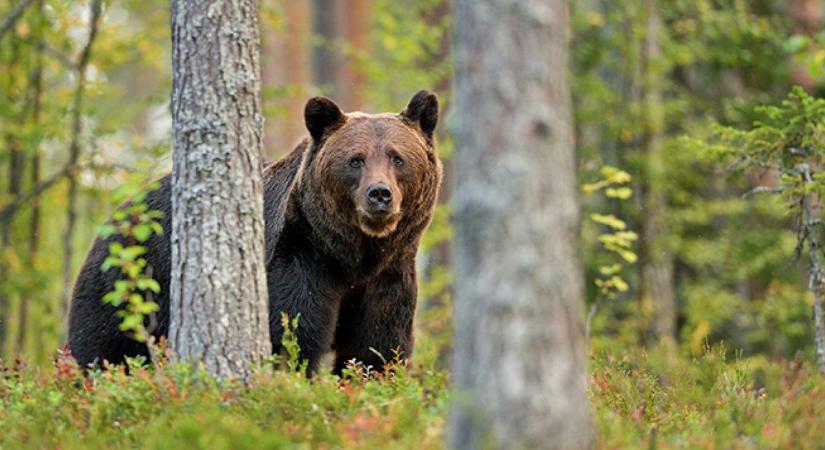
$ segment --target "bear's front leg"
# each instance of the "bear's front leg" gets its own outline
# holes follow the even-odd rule
[[[340,302],[342,288],[308,255],[297,254],[284,257],[278,257],[271,263],[267,273],[270,304],[270,334],[274,354],[280,354],[282,350],[281,342],[284,330],[282,323],[282,314],[286,313],[291,321],[300,315],[295,333],[300,347],[300,359],[308,361],[307,376],[316,372],[322,356],[331,349]]]
[[[336,352],[335,373],[339,375],[349,361],[354,359],[380,371],[384,364],[394,359],[397,353],[400,358],[406,359],[411,356],[414,342],[413,335],[413,322],[416,304],[417,287],[414,260],[410,257],[407,262],[391,266],[359,289],[354,289],[343,301],[339,315],[334,346]]]

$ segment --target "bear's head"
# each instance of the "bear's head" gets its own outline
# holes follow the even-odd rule
[[[374,238],[385,238],[401,230],[429,220],[435,200],[441,175],[441,167],[437,157],[433,136],[438,117],[438,103],[436,95],[420,90],[401,113],[367,114],[358,112],[346,114],[330,99],[323,97],[309,99],[305,109],[305,121],[312,140],[305,164],[304,176],[311,185],[309,192],[313,198],[306,199],[323,208],[323,220],[327,227],[339,229],[341,225]]]

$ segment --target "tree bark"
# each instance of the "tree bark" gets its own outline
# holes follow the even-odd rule
[[[583,338],[584,285],[578,252],[579,218],[568,62],[569,9],[566,0],[458,0],[454,3],[455,187],[454,196],[456,235],[454,245],[455,289],[455,347],[454,370],[457,407],[452,420],[451,446],[472,449],[491,445],[497,448],[589,448],[592,441],[590,416],[586,390],[586,362]]]
[[[812,186],[814,182],[810,163],[804,163],[797,166],[797,171],[802,177],[804,181],[804,188],[808,193],[803,195],[801,201],[800,233],[804,240],[807,240],[809,256],[809,264],[808,277],[809,287],[814,295],[813,313],[815,350],[818,369],[821,374],[825,375],[825,270],[820,260],[821,245],[820,243],[819,222],[822,212],[821,201]]]
[[[664,180],[665,165],[662,154],[663,122],[662,92],[664,75],[661,69],[659,39],[661,24],[656,0],[645,0],[646,21],[645,26],[646,31],[642,49],[642,73],[641,92],[645,129],[642,143],[643,161],[644,168],[641,183],[641,214],[639,252],[640,298],[643,310],[650,319],[644,334],[647,340],[656,341],[663,339],[673,341],[676,337],[677,306],[673,280],[673,257],[667,246],[666,204]]]
[[[260,101],[259,33],[256,0],[174,0],[172,6],[173,74],[172,107],[174,138],[172,212],[172,254],[170,344],[176,355],[183,360],[202,362],[207,370],[218,379],[236,378],[247,382],[257,364],[272,352],[269,334],[267,287],[264,260],[263,201],[260,157],[262,146],[263,118]]]

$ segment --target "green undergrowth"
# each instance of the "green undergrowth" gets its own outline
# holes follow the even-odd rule
[[[825,379],[809,360],[770,360],[760,356],[745,359],[721,345],[708,348],[699,356],[686,357],[665,345],[646,350],[637,349],[632,352],[609,350],[594,343],[591,353],[590,393],[598,428],[597,449],[645,448],[759,449],[768,448],[825,449]]]
[[[447,382],[445,373],[394,363],[387,375],[379,375],[360,365],[351,366],[343,379],[332,375],[318,375],[309,380],[296,371],[261,369],[251,385],[245,388],[233,383],[216,383],[204,372],[183,364],[163,364],[150,369],[136,360],[130,362],[128,372],[122,367],[85,376],[70,356],[59,355],[52,368],[45,370],[28,369],[22,366],[4,371],[0,381],[0,448],[155,448],[254,449],[281,448],[440,448],[447,405]]]
[[[249,387],[212,381],[205,373],[185,365],[162,363],[152,369],[133,360],[128,371],[118,368],[85,376],[70,357],[59,354],[50,368],[30,368],[21,362],[0,374],[0,448],[206,448],[210,449],[277,448],[444,448],[449,402],[448,372],[420,363],[409,365],[395,363],[388,375],[370,375],[366,367],[352,366],[344,378],[322,374],[309,379],[289,370],[262,369]],[[706,448],[729,449],[776,448],[822,448],[825,436],[825,381],[808,360],[769,360],[762,357],[741,358],[719,346],[689,358],[665,345],[647,349],[617,349],[602,338],[594,338],[590,364],[590,391],[597,431],[596,448]]]

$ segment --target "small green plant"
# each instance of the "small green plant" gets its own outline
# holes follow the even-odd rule
[[[298,341],[297,332],[300,316],[299,312],[292,320],[287,313],[281,311],[281,322],[283,330],[281,341],[282,353],[274,357],[274,365],[278,366],[291,372],[297,372],[305,374],[308,366],[308,360],[302,360],[300,345]]]
[[[151,210],[144,200],[149,192],[158,188],[158,182],[153,182],[132,196],[130,201],[119,208],[113,213],[112,220],[101,228],[100,232],[103,237],[118,236],[109,246],[109,255],[104,261],[100,269],[104,272],[114,268],[119,269],[123,277],[115,282],[113,290],[104,295],[103,302],[120,308],[116,313],[122,320],[119,328],[139,342],[147,342],[154,325],[154,314],[160,308],[152,299],[152,295],[160,292],[160,285],[152,276],[152,270],[143,256],[146,252],[145,242],[155,235],[160,236],[164,232],[159,222],[163,215],[161,211]],[[135,179],[115,190],[114,197],[116,201],[122,201],[134,187]],[[145,324],[148,318],[148,329]]]
[[[639,238],[636,233],[627,229],[627,225],[624,221],[612,214],[606,214],[591,213],[589,219],[593,222],[607,229],[598,236],[598,240],[609,255],[608,262],[598,267],[598,276],[594,282],[599,290],[599,298],[593,303],[587,316],[586,327],[586,336],[590,335],[590,325],[603,299],[613,299],[619,294],[628,290],[629,286],[621,274],[625,267],[636,262],[637,256],[633,251],[633,244]],[[627,172],[605,164],[600,170],[600,178],[594,182],[585,184],[582,188],[588,196],[602,191],[607,198],[622,201],[631,198],[632,190],[628,186],[632,178]]]

